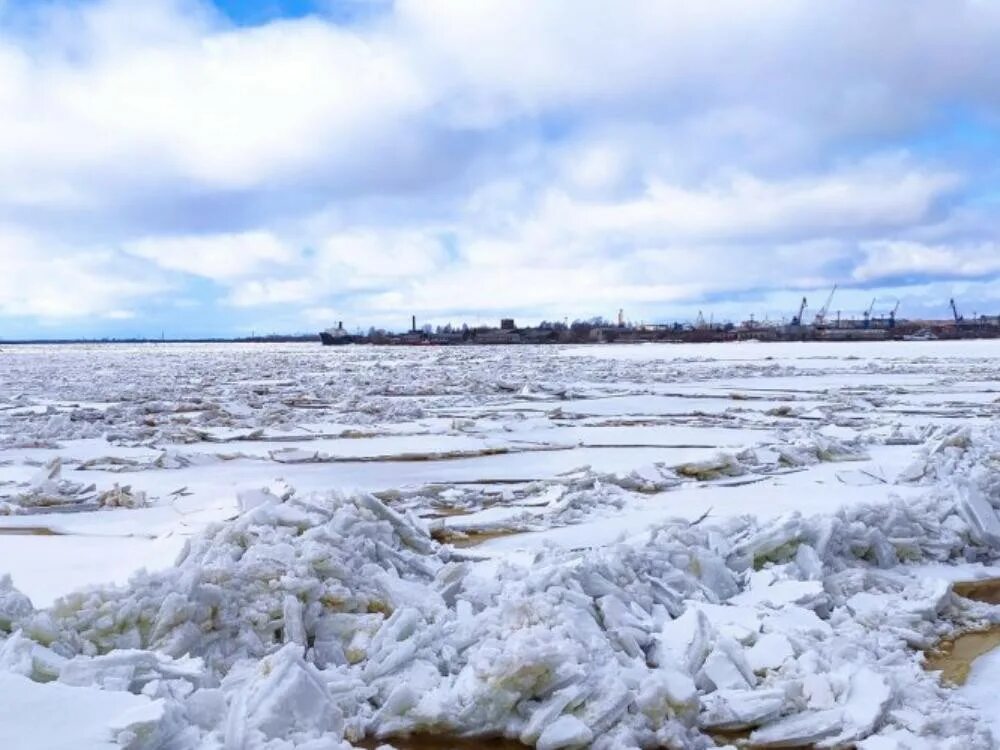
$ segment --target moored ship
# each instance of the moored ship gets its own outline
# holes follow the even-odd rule
[[[343,345],[352,343],[352,337],[343,327],[343,322],[338,322],[337,328],[330,328],[320,332],[319,336],[323,345]]]

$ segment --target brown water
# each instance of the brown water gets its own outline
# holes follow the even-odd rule
[[[957,595],[977,601],[993,604],[1000,604],[1000,578],[990,578],[974,581],[958,582],[953,585],[952,589]]]
[[[930,671],[940,671],[942,681],[955,686],[963,685],[967,680],[974,662],[980,657],[1000,646],[1000,625],[995,625],[984,629],[965,632],[941,641],[931,650],[926,653],[925,668]],[[977,601],[993,604],[1000,604],[1000,577],[980,580],[960,582],[955,583],[952,588],[957,595]]]
[[[480,532],[473,530],[464,531],[465,537],[457,536],[446,540],[455,547],[460,548],[467,548],[476,546],[492,539],[502,538],[519,534],[524,533],[522,530],[512,529],[497,529],[495,530]]]
[[[18,527],[0,527],[0,535],[54,536],[62,534],[47,527],[33,526],[20,526]]]
[[[980,657],[1000,646],[1000,625],[985,630],[962,633],[953,638],[942,641],[931,651],[926,654],[925,668],[930,671],[940,671],[942,681],[955,686],[961,686],[966,682],[974,662]]]

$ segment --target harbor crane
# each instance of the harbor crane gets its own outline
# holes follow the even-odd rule
[[[874,306],[877,298],[873,298],[873,299],[869,307],[863,314],[863,321],[864,319],[863,327],[867,329],[870,327],[871,321],[871,317]]]
[[[826,318],[831,303],[838,286],[835,284],[823,306],[815,316],[815,325],[818,327],[824,326]]]
[[[796,327],[802,325],[802,320],[804,312],[807,306],[807,298],[803,297],[797,314],[792,319],[791,325]]]
[[[951,308],[956,325],[960,325],[964,321],[964,317],[960,314],[957,308],[954,298],[951,298],[949,303]]]
[[[896,315],[898,311],[901,302],[897,299],[896,303],[894,307],[889,313],[889,317],[888,328],[895,328],[896,319]]]

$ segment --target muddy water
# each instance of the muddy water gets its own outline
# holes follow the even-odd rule
[[[1000,604],[1000,578],[990,578],[974,581],[958,582],[953,585],[952,589],[958,595],[970,599],[991,604]]]
[[[445,540],[457,548],[467,548],[474,547],[490,540],[507,537],[523,533],[526,533],[522,530],[512,529],[498,529],[489,531],[463,530],[464,536],[454,536]]]
[[[56,536],[61,534],[47,527],[31,526],[22,526],[18,527],[0,527],[0,535],[37,536]]]
[[[995,625],[986,629],[966,632],[940,642],[935,648],[926,654],[925,668],[931,671],[940,671],[942,681],[957,686],[965,684],[975,660],[1000,646],[1000,625]],[[1000,604],[1000,577],[974,581],[958,582],[953,585],[953,591],[959,596],[991,604]]]
[[[1000,626],[994,626],[986,630],[967,632],[942,642],[932,651],[926,654],[925,668],[931,671],[940,671],[942,681],[955,686],[962,686],[967,680],[973,664],[980,657],[1000,646]]]

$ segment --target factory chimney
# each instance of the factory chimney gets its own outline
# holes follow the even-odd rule
[[[411,329],[412,333],[417,331],[416,321],[416,317],[414,314],[411,319]]]

